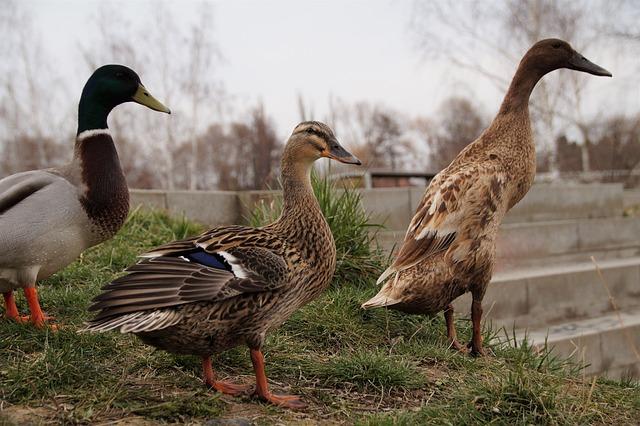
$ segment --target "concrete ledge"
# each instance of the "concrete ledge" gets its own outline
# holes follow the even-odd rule
[[[640,379],[640,356],[637,351],[640,351],[640,309],[622,311],[618,314],[614,313],[581,321],[569,322],[547,328],[527,331],[520,331],[517,335],[521,339],[526,335],[528,340],[537,346],[543,346],[546,340],[548,346],[553,348],[555,353],[564,357],[572,357],[577,361],[589,364],[585,371],[588,375],[603,374],[615,379],[628,378]]]
[[[623,212],[623,189],[621,184],[551,184],[535,183],[524,199],[511,210],[504,219],[504,223],[523,223],[543,221],[613,217],[621,217]],[[363,202],[365,209],[373,213],[375,217],[387,218],[384,224],[389,230],[400,230],[405,231],[423,196],[424,188],[411,187],[407,191],[408,200],[404,199],[403,188],[384,188],[368,190],[376,194],[375,198],[363,191]],[[406,206],[407,200],[409,205],[408,210]]]
[[[604,315],[610,313],[612,309],[605,286],[591,263],[561,265],[544,268],[528,269],[496,274],[487,290],[483,304],[487,317],[498,327],[504,326],[509,330],[523,328],[541,327],[559,323]],[[640,257],[605,261],[599,262],[599,266],[619,309],[640,308]],[[467,293],[454,302],[455,309],[460,312],[468,313],[471,303],[471,296]]]
[[[630,189],[628,190],[624,190],[623,195],[623,205],[624,209],[636,207],[640,207],[640,190],[636,189]]]
[[[634,256],[640,254],[640,218],[609,217],[601,218],[546,222],[536,222],[517,224],[506,224],[501,227],[497,242],[497,258],[498,270],[506,270],[521,267],[538,266],[579,261],[588,262],[593,254],[597,259]]]
[[[535,184],[524,199],[504,218],[507,223],[578,218],[607,217],[622,216],[622,186],[617,184]],[[185,191],[135,190],[131,191],[132,206],[143,206],[166,209],[175,212],[184,212],[189,218],[212,225],[227,223],[233,218],[234,222],[243,221],[259,201],[269,202],[281,196],[281,191],[244,191],[236,192],[214,191]],[[377,221],[384,224],[388,229],[405,231],[421,200],[425,189],[418,187],[405,187],[403,188],[381,188],[361,190],[363,207]],[[236,204],[230,200],[234,197],[238,198]],[[222,212],[214,212],[220,208]]]
[[[148,208],[156,208],[166,210],[172,214],[183,215],[194,221],[210,226],[240,223],[238,200],[237,193],[228,191],[167,191],[145,190],[130,190],[131,207],[142,206]]]
[[[365,210],[371,214],[371,217],[374,222],[383,224],[387,229],[406,229],[413,215],[415,210],[412,206],[412,192],[410,188],[379,188],[375,189],[366,189],[360,190],[362,205]],[[413,191],[414,195],[418,191]]]
[[[505,218],[505,223],[533,221],[545,221],[563,219],[607,217],[621,216],[623,211],[623,184],[547,184],[539,183],[534,184],[523,200],[510,211]]]
[[[578,219],[561,221],[539,222],[530,222],[515,224],[504,224],[500,229],[497,242],[497,271],[502,271],[553,264],[590,261],[590,255],[602,260],[636,256],[640,255],[640,217],[614,217],[612,218]],[[378,244],[387,252],[398,249],[404,239],[405,231],[382,231],[378,233]]]
[[[161,209],[167,209],[167,204],[166,197],[167,191],[159,190],[130,190],[130,205],[132,209],[142,206],[146,208]]]

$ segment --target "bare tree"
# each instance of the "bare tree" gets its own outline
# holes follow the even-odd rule
[[[195,165],[198,171],[197,189],[203,189],[215,186],[223,190],[262,189],[275,185],[282,146],[276,132],[273,123],[268,117],[262,104],[258,104],[245,114],[246,120],[236,121],[227,126],[220,123],[214,123],[203,133],[196,136],[195,143],[198,154]],[[192,159],[193,140],[185,140],[173,153],[177,167],[187,167]],[[186,179],[179,184],[186,183]]]
[[[72,131],[66,132],[62,124],[68,119],[69,111],[61,100],[66,98],[67,91],[58,78],[54,69],[47,67],[48,57],[42,46],[42,38],[38,32],[29,9],[15,0],[5,0],[0,11],[0,37],[3,41],[0,45],[0,56],[4,59],[0,64],[0,137],[2,141],[0,148],[2,156],[0,174],[9,174],[24,170],[52,166],[63,162],[70,149],[62,143],[67,139],[71,142]],[[47,69],[46,74],[41,71]]]
[[[408,163],[407,159],[415,149],[407,135],[408,125],[402,115],[381,105],[376,105],[366,102],[359,102],[355,104],[348,104],[337,99],[333,99],[330,105],[331,109],[330,115],[333,119],[335,129],[345,143],[352,147],[354,154],[358,156],[365,166],[369,167],[396,170]]]
[[[593,143],[590,145],[592,166],[596,170],[632,170],[640,161],[640,147],[638,146],[640,142],[640,113],[633,116],[615,116],[607,119],[599,124],[595,124],[594,139]]]
[[[467,99],[459,97],[453,97],[443,101],[435,120],[431,121],[421,120],[416,125],[421,134],[423,139],[429,147],[430,165],[433,171],[438,171],[446,167],[462,149],[478,137],[487,124],[487,121],[476,107]]]
[[[253,186],[255,188],[264,188],[270,184],[274,183],[276,177],[273,172],[277,168],[280,151],[280,143],[275,131],[273,123],[267,117],[262,103],[261,103],[253,109],[251,115],[252,142]]]
[[[124,25],[115,26],[104,24],[115,20],[126,23],[126,17],[113,5],[102,5],[95,20],[98,30],[97,39],[83,49],[86,64],[92,69],[104,63],[118,62],[130,66],[140,74],[144,81],[153,81],[153,89],[172,110],[174,116],[169,118],[132,110],[127,114],[120,113],[110,119],[111,126],[117,130],[119,136],[117,141],[130,186],[137,187],[145,186],[151,175],[157,186],[172,189],[178,187],[193,189],[212,183],[202,175],[197,165],[203,153],[199,151],[198,137],[217,117],[225,97],[222,83],[215,78],[215,70],[223,58],[213,39],[211,6],[206,3],[200,4],[197,15],[198,19],[187,27],[177,26],[169,6],[163,3],[153,4],[148,24],[143,32],[133,30],[142,26]],[[185,139],[189,142],[190,155],[186,161],[176,163],[173,153],[184,150]],[[151,23],[164,29],[149,33],[146,29]],[[145,181],[139,180],[137,176],[145,176]]]
[[[570,141],[564,134],[558,138],[556,145],[558,152],[556,156],[558,163],[559,170],[562,172],[578,172],[583,170],[581,151],[580,146],[574,141]]]

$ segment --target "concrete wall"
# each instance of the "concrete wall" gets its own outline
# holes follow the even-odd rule
[[[532,186],[525,198],[510,211],[505,219],[506,223],[568,219],[620,216],[623,211],[623,185],[615,183],[611,184],[556,184],[540,183]]]
[[[130,190],[130,202],[132,209],[141,206],[147,208],[162,209],[177,215],[183,214],[191,220],[211,226],[225,224],[236,224],[242,221],[240,214],[240,202],[236,192],[228,191],[175,191],[153,190],[135,190]]]
[[[636,208],[640,207],[640,190],[634,189],[624,190],[623,199],[624,207],[625,209],[630,208]]]
[[[510,212],[505,220],[506,223],[603,217],[621,216],[623,208],[623,193],[621,184],[535,184],[524,199]],[[132,208],[139,205],[164,209],[177,214],[183,213],[191,219],[207,225],[212,225],[242,223],[260,199],[269,202],[281,196],[280,191],[246,191],[240,192],[218,191],[173,191],[151,190],[131,190],[131,200]],[[363,207],[372,215],[373,220],[384,224],[388,230],[405,230],[423,195],[424,188],[410,187],[408,188],[381,188],[361,190]]]

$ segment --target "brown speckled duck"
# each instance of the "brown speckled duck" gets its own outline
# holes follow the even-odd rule
[[[0,180],[0,290],[3,294],[7,318],[21,322],[29,318],[36,327],[44,327],[49,317],[42,312],[35,286],[37,281],[46,278],[74,261],[83,251],[112,237],[124,223],[129,209],[129,196],[126,182],[113,141],[107,127],[107,117],[111,110],[121,103],[132,101],[155,110],[170,113],[168,109],[149,94],[134,71],[122,65],[105,65],[95,71],[85,85],[79,102],[78,128],[72,162],[62,167],[18,173]],[[20,317],[12,291],[23,288],[31,314],[27,317]]]
[[[492,274],[495,255],[495,241],[498,228],[504,216],[528,191],[534,179],[536,167],[535,147],[531,129],[528,105],[530,95],[537,82],[547,73],[560,68],[567,68],[601,76],[612,76],[609,72],[589,61],[577,52],[566,42],[556,39],[545,39],[534,44],[522,59],[497,115],[489,127],[431,181],[409,226],[403,243],[394,262],[378,279],[378,284],[388,280],[376,296],[363,304],[363,308],[385,307],[411,313],[432,315],[444,310],[448,338],[453,348],[463,351],[464,347],[457,342],[451,302],[469,290],[472,294],[472,311],[473,335],[469,346],[473,355],[483,354],[480,322],[482,313],[481,303]]]
[[[284,150],[281,167],[284,205],[282,214],[276,222],[261,228],[238,226],[221,226],[189,239],[169,243],[141,256],[145,259],[127,269],[128,274],[106,285],[90,309],[99,312],[86,328],[91,331],[119,330],[123,333],[134,333],[146,343],[173,353],[198,355],[202,358],[205,383],[217,391],[233,395],[241,394],[248,387],[216,380],[209,356],[243,344],[248,346],[256,377],[256,395],[266,401],[289,408],[301,408],[305,405],[298,397],[272,394],[268,388],[261,349],[267,332],[280,325],[296,310],[319,296],[329,285],[335,269],[336,255],[334,240],[311,187],[310,172],[313,163],[322,156],[351,164],[361,164],[357,159],[341,147],[329,127],[319,122],[303,122],[295,128]]]

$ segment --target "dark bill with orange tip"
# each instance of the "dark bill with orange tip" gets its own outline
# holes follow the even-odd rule
[[[337,140],[332,140],[328,145],[330,149],[323,151],[322,156],[339,161],[343,163],[349,164],[360,165],[362,164],[360,160],[341,146]]]

